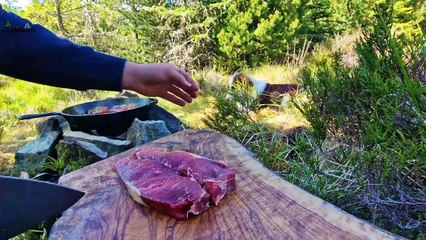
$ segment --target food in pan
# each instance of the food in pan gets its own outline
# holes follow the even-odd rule
[[[235,172],[228,167],[225,163],[197,155],[184,151],[178,151],[164,152],[151,147],[140,147],[130,156],[120,159],[116,164],[116,169],[121,179],[125,184],[130,196],[137,202],[149,208],[156,210],[161,213],[180,219],[188,219],[190,215],[197,215],[207,210],[211,203],[218,205],[221,200],[230,192],[236,189]]]
[[[121,105],[118,105],[111,108],[102,106],[99,106],[92,108],[88,111],[88,115],[104,114],[113,113],[129,110],[134,109],[137,107],[135,104],[125,104]]]

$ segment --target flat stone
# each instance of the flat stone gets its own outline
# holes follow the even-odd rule
[[[179,119],[169,112],[157,105],[155,105],[150,108],[148,115],[148,119],[151,120],[161,120],[165,122],[167,128],[171,133],[175,133],[184,129],[188,129],[188,126],[187,126],[179,120]]]
[[[142,121],[136,118],[127,132],[127,139],[132,142],[134,146],[138,146],[158,139],[167,136],[171,134],[167,127],[165,122],[161,120],[150,120]]]
[[[68,165],[73,162],[83,167],[101,160],[107,158],[108,154],[97,147],[95,144],[87,142],[82,141],[70,140],[60,140],[56,146],[57,154],[58,152],[58,158],[64,161],[65,165]]]
[[[38,122],[36,125],[37,132],[40,134],[46,126],[49,126],[53,121],[57,121],[63,132],[72,130],[71,129],[69,124],[64,117],[60,116],[55,116],[43,121]]]
[[[60,139],[62,131],[60,126],[59,121],[53,119],[49,119],[43,127],[39,136],[36,140],[28,143],[20,149],[15,153],[15,165],[12,173],[18,173],[22,171],[26,172],[31,176],[35,175],[42,170],[45,163],[47,159],[52,158],[56,158],[57,154],[55,148],[55,146]]]
[[[100,149],[108,154],[108,157],[112,156],[127,150],[131,148],[132,146],[132,141],[111,139],[106,137],[93,135],[82,132],[76,131],[67,131],[62,134],[64,135],[63,136],[64,140],[68,140],[81,141],[88,142],[93,144]]]

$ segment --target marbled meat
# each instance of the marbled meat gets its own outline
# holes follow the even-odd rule
[[[235,172],[229,168],[225,163],[183,151],[164,152],[150,147],[140,147],[130,156],[119,160],[116,165],[116,169],[119,175],[126,185],[129,192],[133,199],[139,203],[156,210],[164,214],[180,219],[186,219],[191,215],[197,215],[209,208],[210,202],[213,202],[217,206],[226,194],[236,189],[235,176]]]

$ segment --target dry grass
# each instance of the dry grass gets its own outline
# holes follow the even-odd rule
[[[284,133],[290,131],[295,128],[305,127],[305,128],[309,127],[309,126],[305,119],[297,109],[293,108],[288,108],[290,109],[285,109],[278,111],[273,110],[269,109],[264,109],[258,112],[256,119],[259,123],[264,124],[269,127],[276,130]]]
[[[193,75],[194,80],[196,80],[199,85],[200,91],[203,92],[207,92],[212,90],[213,89],[227,86],[228,76],[222,74],[210,68],[206,68],[195,72]]]
[[[326,57],[333,53],[338,53],[336,52],[342,53],[342,63],[346,66],[351,67],[355,67],[358,61],[358,57],[354,49],[356,40],[360,39],[361,33],[360,29],[349,34],[338,35],[333,39],[328,41],[323,44],[319,45],[315,45],[315,46],[311,55],[312,57],[317,58],[321,56],[325,56]]]
[[[248,69],[243,72],[253,76],[254,78],[263,80],[269,83],[276,84],[291,84],[298,83],[298,78],[300,70],[300,67],[280,65],[266,65],[259,68],[252,70]]]
[[[200,121],[203,117],[207,115],[212,109],[212,101],[215,101],[211,96],[207,94],[201,93],[194,102],[183,107],[178,106],[171,103],[162,99],[159,99],[159,105],[174,115],[178,118],[185,124],[190,127],[196,129],[201,129],[206,128],[202,121]]]

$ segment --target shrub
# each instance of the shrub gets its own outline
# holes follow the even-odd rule
[[[287,139],[284,134],[266,126],[266,125],[259,123],[255,120],[256,111],[254,111],[259,104],[259,98],[255,97],[253,93],[253,89],[243,84],[237,84],[236,91],[227,91],[223,89],[218,89],[210,92],[214,97],[212,112],[202,119],[206,127],[223,133],[235,139],[246,147],[255,154],[262,163],[269,168],[275,171],[282,171],[289,166],[282,160],[289,152],[289,147]]]
[[[301,24],[298,33],[303,35],[314,42],[320,42],[335,35],[352,29],[351,22],[351,18],[349,15],[350,5],[358,3],[358,1],[351,1],[347,3],[344,1],[324,0],[318,0],[314,1],[310,0],[303,0],[299,9],[299,16]],[[360,5],[357,10],[363,9]]]
[[[172,62],[181,67],[189,70],[193,70],[212,66],[213,53],[215,44],[209,33],[214,24],[214,18],[215,8],[210,6],[206,6],[202,4],[196,3],[188,7],[177,7],[173,8],[157,7],[150,8],[160,16],[160,22],[161,26],[155,27],[159,30],[154,42],[164,42],[164,47],[160,61]]]
[[[298,1],[284,1],[236,0],[228,3],[226,12],[219,26],[221,27],[217,35],[219,52],[218,62],[222,68],[233,71],[245,66],[256,66],[263,63],[276,60],[283,57],[286,51],[286,45],[291,42],[295,37],[295,33],[299,25],[297,13]]]
[[[376,224],[397,233],[414,238],[426,224],[423,219],[425,181],[423,177],[425,173],[424,162],[426,139],[426,88],[418,78],[408,74],[409,67],[403,59],[405,46],[391,34],[392,24],[392,4],[383,4],[376,8],[375,20],[370,28],[365,28],[362,38],[357,43],[355,49],[358,56],[358,64],[352,68],[344,66],[341,61],[341,54],[337,53],[328,58],[321,56],[314,60],[303,72],[303,79],[310,101],[299,105],[299,107],[313,127],[313,132],[318,144],[332,138],[360,150],[356,157],[359,165],[355,172],[359,186],[362,186],[362,194],[356,195],[360,202],[352,207]],[[420,45],[416,47],[410,49],[421,49]],[[404,42],[409,45],[414,43]]]

